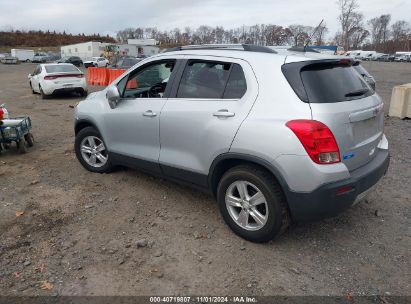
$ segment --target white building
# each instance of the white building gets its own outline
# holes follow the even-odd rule
[[[134,45],[147,46],[153,46],[157,45],[157,41],[154,39],[128,39],[127,43],[130,44]]]
[[[104,43],[91,41],[89,42],[69,45],[61,47],[61,56],[64,57],[77,56],[84,60],[92,59],[90,57],[96,57],[103,56],[106,45],[113,45],[110,43]],[[128,39],[129,44],[117,44],[117,48],[120,56],[133,56],[135,57],[144,55],[145,56],[151,56],[159,53],[159,49],[156,45],[156,41],[153,39]]]
[[[117,45],[120,56],[131,56],[135,57],[144,55],[145,56],[151,56],[159,53],[159,48],[156,46],[135,45],[132,44],[119,44]]]
[[[101,56],[104,52],[105,45],[109,45],[109,43],[104,43],[91,41],[89,42],[75,44],[64,46],[61,47],[61,57],[79,56],[82,60],[85,60],[89,59],[92,57],[97,57]]]

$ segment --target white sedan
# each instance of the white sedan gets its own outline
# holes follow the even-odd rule
[[[90,60],[84,61],[84,66],[85,68],[92,67],[107,67],[109,63],[109,62],[106,58],[102,57],[92,57],[92,59]]]
[[[75,92],[80,94],[83,96],[87,96],[87,85],[85,75],[76,67],[72,64],[39,64],[33,73],[28,75],[29,83],[33,93],[40,93],[43,99],[55,93],[64,92]]]

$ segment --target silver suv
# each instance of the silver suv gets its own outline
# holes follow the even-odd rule
[[[251,45],[181,47],[143,60],[126,72],[104,90],[90,95],[77,106],[75,114],[75,149],[78,160],[87,170],[100,173],[108,172],[118,165],[133,167],[208,191],[216,197],[223,218],[233,231],[247,240],[258,242],[268,241],[283,232],[292,221],[313,220],[335,215],[362,199],[377,183],[387,170],[389,162],[388,143],[383,131],[384,118],[382,101],[352,66],[352,59],[316,59],[295,55],[281,55],[270,49]]]

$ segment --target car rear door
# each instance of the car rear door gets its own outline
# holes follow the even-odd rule
[[[203,184],[207,175],[212,162],[218,155],[229,151],[231,144],[240,125],[249,112],[256,98],[258,91],[258,85],[251,67],[246,61],[237,59],[220,59],[220,57],[205,56],[189,57],[181,67],[171,94],[161,114],[160,123],[160,164],[165,174],[174,178],[189,179],[194,183]],[[180,173],[188,173],[185,177]]]
[[[369,86],[360,74],[356,72],[351,61],[344,59],[340,60],[321,61],[306,63],[290,63],[291,65],[296,64],[301,66],[298,70],[306,95],[306,102],[310,103],[313,119],[324,123],[331,129],[337,141],[342,161],[350,171],[366,164],[376,156],[377,147],[383,137],[383,121],[384,117],[383,104],[379,96]]]

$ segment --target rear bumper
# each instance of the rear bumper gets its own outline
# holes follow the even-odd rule
[[[82,87],[69,87],[67,88],[63,88],[55,89],[52,94],[66,93],[71,92],[79,92],[79,93],[87,91]]]
[[[364,166],[350,172],[350,178],[340,181],[327,184],[322,186],[311,192],[297,192],[289,191],[286,193],[292,217],[296,221],[303,221],[316,220],[337,215],[339,213],[347,209],[366,195],[377,183],[385,174],[389,165],[389,154],[388,150],[378,149],[378,153],[373,160]],[[337,191],[343,188],[348,191],[338,194]]]
[[[72,86],[66,86],[63,84],[58,84],[54,83],[51,81],[41,81],[41,83],[40,84],[45,94],[50,95],[62,92],[80,92],[87,91],[87,86],[86,81],[84,78],[80,80],[82,81],[77,81],[72,83]]]

